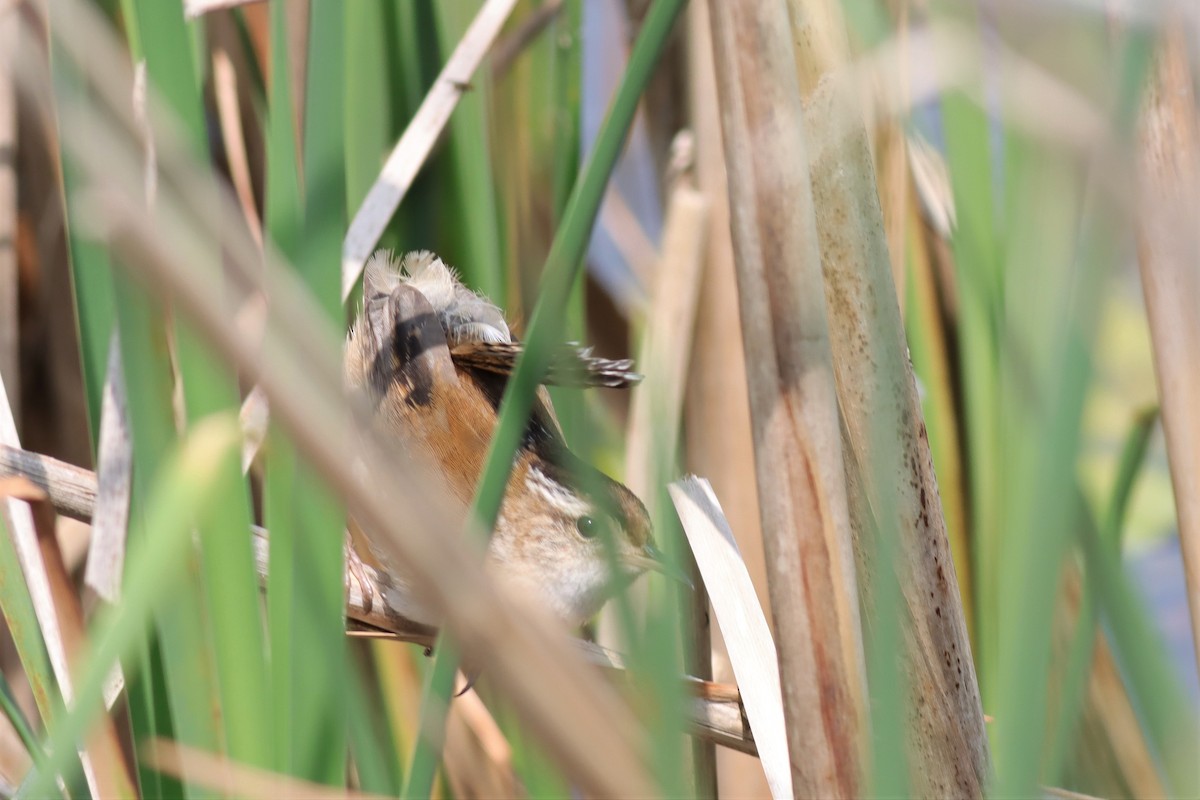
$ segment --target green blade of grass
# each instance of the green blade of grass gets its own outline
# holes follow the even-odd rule
[[[446,237],[443,255],[449,262],[457,264],[464,281],[505,308],[505,283],[501,259],[500,232],[486,117],[491,90],[488,72],[480,69],[477,82],[461,99],[449,123],[450,169],[454,187],[447,199],[454,210],[452,235]],[[479,4],[470,0],[440,0],[433,5],[438,36],[443,54],[449,57],[469,25]]]
[[[1118,461],[1116,476],[1109,494],[1109,500],[1100,534],[1103,544],[1119,554],[1124,532],[1124,525],[1134,487],[1143,467],[1151,436],[1159,420],[1160,410],[1157,405],[1137,413],[1124,442]]]
[[[1090,382],[1101,292],[1106,278],[1116,266],[1122,234],[1129,235],[1118,205],[1102,187],[1103,161],[1084,162],[1068,159],[1052,144],[1013,134],[1005,156],[1010,238],[1007,250],[1004,384],[1006,451],[1004,455],[1011,527],[1005,532],[1005,559],[999,566],[1003,617],[1000,621],[995,738],[996,795],[1013,796],[1036,791],[1044,752],[1052,634],[1051,615],[1046,613],[1057,597],[1070,530],[1092,530],[1084,505],[1071,500],[1077,492],[1076,466],[1081,446],[1084,397]],[[1141,36],[1119,43],[1115,61],[1106,29],[1099,20],[1065,30],[1061,46],[1075,58],[1098,69],[1112,61],[1112,127],[1119,140],[1129,141],[1147,61]],[[1080,186],[1085,175],[1090,178],[1086,194]],[[1088,555],[1088,573],[1096,568]]]
[[[89,429],[93,456],[98,445],[100,414],[104,382],[107,370],[109,341],[115,325],[112,273],[108,255],[102,244],[83,234],[71,222],[70,203],[64,210],[64,220],[70,265],[70,277],[79,345],[83,386],[87,404]],[[59,51],[58,44],[52,35],[50,43],[55,105],[79,101],[84,91],[76,71]],[[79,189],[80,181],[75,166],[62,151],[59,136],[64,198],[72,198]]]
[[[35,764],[40,764],[45,755],[41,744],[34,733],[32,724],[19,706],[6,677],[0,673],[0,708],[13,727]],[[7,541],[11,541],[3,519],[0,517],[0,535]]]
[[[346,760],[346,709],[330,687],[342,685],[346,678],[343,608],[343,513],[321,482],[300,462],[292,444],[277,430],[271,433],[265,506],[266,521],[272,532],[268,595],[279,770],[327,785],[344,785]],[[326,123],[342,118],[344,20],[341,2],[312,2],[306,95],[305,150],[302,161],[296,150],[286,32],[287,3],[271,2],[272,60],[268,130],[267,232],[281,251],[290,256],[330,319],[341,314],[337,278],[345,198],[342,127]],[[290,313],[273,305],[271,313]]]
[[[242,478],[237,453],[230,455],[221,470],[222,501],[211,518],[211,523],[199,529],[201,560],[194,565],[204,589],[205,615],[211,627],[213,658],[221,706],[222,730],[229,755],[237,761],[265,767],[271,763],[265,642],[259,619],[259,593],[251,540],[246,533],[251,522],[248,490]],[[160,88],[184,126],[191,147],[201,159],[208,154],[203,105],[195,64],[190,55],[194,49],[180,7],[162,3],[139,4],[139,27],[155,34],[145,39],[148,71],[155,85]],[[189,425],[212,414],[237,408],[237,392],[232,380],[189,329],[176,325],[179,364]]]
[[[1084,691],[1093,654],[1098,610],[1096,593],[1086,586],[1082,596],[1075,630],[1068,648],[1061,686],[1055,727],[1051,731],[1044,764],[1045,780],[1052,785],[1061,785],[1064,777],[1063,770],[1084,700]],[[1100,532],[1083,535],[1098,535],[1100,544],[1119,558],[1124,530],[1124,522],[1133,488],[1141,471],[1150,436],[1158,419],[1158,408],[1154,407],[1138,414],[1131,427],[1122,449],[1107,511]],[[1080,516],[1089,525],[1090,519],[1082,510]]]
[[[457,675],[458,657],[446,636],[440,636],[437,645],[437,653],[432,665],[427,671],[420,711],[422,721],[441,722],[443,726]],[[422,733],[418,736],[409,765],[404,787],[400,796],[409,800],[422,800],[431,796],[434,779],[439,768],[443,741],[441,736],[432,736],[427,733],[431,728],[424,723]]]
[[[1128,690],[1145,732],[1155,751],[1168,792],[1178,797],[1194,797],[1200,789],[1200,782],[1195,767],[1195,753],[1200,741],[1193,703],[1183,689],[1143,601],[1122,570],[1119,557],[1108,542],[1103,541],[1093,521],[1080,527],[1089,586],[1110,626],[1110,638]],[[1081,494],[1077,502],[1086,509]]]
[[[246,535],[250,522],[249,497],[236,452],[221,466],[222,501],[208,525],[199,528],[200,555],[188,564],[198,590],[192,607],[184,610],[170,628],[211,626],[209,644],[220,707],[219,738],[232,758],[259,766],[270,765],[269,719],[265,643],[259,619],[258,586],[250,537]],[[207,134],[196,64],[191,54],[197,49],[183,20],[181,7],[169,4],[136,2],[137,28],[153,35],[143,36],[148,74],[182,124],[187,143],[200,159],[207,157]],[[232,379],[209,354],[194,334],[183,326],[175,327],[179,367],[188,422],[193,424],[213,413],[237,408],[237,395]],[[178,668],[190,670],[208,660],[194,656],[174,659]],[[212,715],[203,706],[213,701],[197,698],[189,714]],[[181,679],[184,686],[197,686],[197,674]],[[214,261],[218,247],[211,245]]]
[[[201,747],[216,748],[217,726],[212,714],[216,691],[209,672],[196,669],[200,653],[205,649],[194,617],[200,608],[194,569],[188,568],[179,586],[180,606],[156,609],[157,638],[151,638],[130,654],[137,661],[125,664],[135,738],[176,737]],[[165,320],[143,288],[134,285],[127,276],[114,274],[116,313],[126,389],[134,465],[129,521],[129,552],[131,560],[158,535],[145,525],[144,509],[148,488],[175,438],[171,382]],[[154,49],[162,5],[134,0],[125,0],[122,5],[133,58],[150,60],[140,47],[148,40]],[[138,771],[142,791],[191,796],[204,795],[144,767],[139,760]],[[189,113],[169,91],[180,87],[180,78],[169,61],[161,76],[147,64],[154,81],[163,80],[164,97],[180,112]],[[184,564],[194,555],[187,552],[180,554]],[[162,51],[153,49],[156,68]]]
[[[0,609],[30,687],[39,714],[44,725],[48,726],[61,714],[59,690],[42,637],[30,593],[23,579],[23,573],[7,522],[5,513],[0,513]],[[20,722],[10,714],[19,733],[21,729]],[[6,683],[3,689],[7,695],[8,688]]]
[[[345,513],[339,502],[305,463],[296,464],[296,512],[299,523],[295,587],[298,604],[305,596],[303,624],[295,629],[293,719],[295,764],[304,766],[300,776],[331,785],[344,785],[347,750],[347,724],[345,703],[329,687],[341,687],[356,676],[348,673],[344,617],[344,545]],[[346,216],[343,126],[333,123],[343,118],[344,64],[344,3],[340,0],[311,0],[305,102],[303,170],[304,180],[304,223],[295,267],[329,319],[337,321],[342,313],[338,267]]]
[[[295,664],[300,645],[298,628],[304,624],[296,604],[300,528],[293,502],[295,495],[296,456],[284,435],[272,424],[267,443],[269,458],[266,467],[263,507],[264,521],[271,531],[267,592],[268,619],[271,659],[270,682],[275,718],[275,768],[281,772],[298,776],[305,766],[295,764]],[[266,161],[264,228],[270,240],[292,262],[298,251],[303,212],[288,66],[285,2],[274,0],[270,4],[271,55],[267,121],[265,133]],[[271,305],[271,314],[288,313]]]
[[[361,648],[351,648],[358,658],[352,659],[352,679],[347,682],[346,702],[349,720],[349,738],[351,752],[360,787],[365,791],[394,797],[399,795],[401,790],[400,767],[392,756],[396,752],[394,735],[386,712],[382,707],[383,687],[368,668],[369,655]]]
[[[393,91],[388,71],[381,68],[389,55],[387,44],[384,9],[380,0],[362,0],[346,5],[344,22],[347,45],[344,49],[345,67],[344,125],[346,190],[349,206],[358,207],[377,175],[385,152],[393,137],[392,115]]]
[[[149,487],[175,437],[164,319],[146,292],[123,275],[114,275],[119,338],[126,388],[134,467],[129,519],[128,550],[130,559],[160,534],[147,526],[144,516]],[[191,569],[182,574],[178,592],[184,611],[160,609],[156,617],[158,637],[147,642],[137,664],[124,664],[130,681],[142,684],[130,691],[132,716],[137,736],[171,736],[201,747],[215,748],[217,741],[216,721],[213,716],[215,690],[209,673],[192,671],[205,646],[192,637],[204,635],[197,620],[184,617],[199,612],[198,585]],[[139,766],[139,774],[144,792],[161,785],[161,791],[180,793],[184,790],[171,780]],[[181,668],[179,673],[171,674],[172,665]],[[166,669],[155,669],[155,662]]]

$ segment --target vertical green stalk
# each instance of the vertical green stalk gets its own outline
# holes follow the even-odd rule
[[[266,442],[270,457],[265,470],[264,520],[271,533],[267,593],[270,660],[270,684],[275,712],[275,766],[278,771],[295,775],[301,767],[295,764],[294,739],[296,709],[292,706],[296,696],[294,669],[299,650],[298,629],[304,621],[295,606],[297,562],[299,555],[297,520],[294,505],[296,456],[285,436],[273,423]],[[280,0],[270,2],[271,28],[271,57],[265,142],[267,152],[264,227],[270,241],[290,260],[299,252],[302,206],[290,88],[284,3]],[[288,312],[269,305],[271,315]]]
[[[366,650],[371,642],[359,642],[366,647],[351,648],[350,661],[351,678],[346,684],[347,690],[345,699],[349,720],[349,746],[360,788],[365,792],[397,797],[401,790],[401,765],[397,764],[395,737],[387,714],[383,707],[383,689],[374,672],[369,668]]]
[[[423,730],[417,738],[401,795],[406,800],[419,800],[430,797],[433,783],[439,765],[444,739],[444,724],[455,683],[458,665],[458,657],[445,635],[439,637],[437,654],[431,667],[427,671],[426,683],[423,689],[420,712]],[[431,733],[430,721],[437,725],[437,735]]]
[[[201,630],[210,626],[211,655],[220,706],[220,737],[227,752],[236,760],[263,767],[270,764],[270,736],[265,641],[260,624],[258,586],[249,531],[250,519],[249,494],[241,474],[239,454],[231,451],[220,466],[218,479],[223,498],[205,526],[199,527],[200,557],[191,561],[190,570],[198,582],[192,618],[179,618],[178,625],[190,625]],[[187,142],[198,159],[207,160],[207,129],[196,62],[193,56],[196,45],[183,19],[181,6],[137,0],[137,29],[143,33],[144,55],[151,80],[183,124]],[[212,414],[235,411],[239,399],[233,379],[189,329],[179,324],[175,328],[178,360],[188,427],[192,427]],[[216,242],[211,243],[211,263],[218,264],[219,252]]]
[[[270,433],[265,503],[266,521],[272,533],[268,590],[272,684],[276,713],[277,768],[299,777],[328,785],[343,786],[345,778],[347,725],[344,706],[331,687],[342,686],[346,678],[343,583],[344,514],[334,498],[298,457],[293,446],[277,428]],[[311,4],[309,67],[306,84],[305,154],[296,154],[286,32],[287,3],[275,0],[271,4],[272,65],[269,98],[266,228],[273,243],[292,260],[329,317],[337,319],[341,314],[337,269],[346,210],[343,136],[341,121],[344,84],[344,23],[342,3],[331,0],[314,0]],[[272,314],[287,314],[290,310],[271,306]]]
[[[575,3],[564,5],[553,31],[552,103],[550,110],[554,135],[551,168],[551,185],[553,221],[557,226],[561,221],[578,168],[581,143],[580,134],[580,109],[582,82],[582,5]],[[567,442],[586,460],[590,457],[595,436],[588,422],[584,395],[580,390],[567,387],[551,387],[550,393]],[[585,296],[586,282],[581,280],[575,286],[568,301],[565,328],[567,340],[585,341],[587,334],[586,300]]]
[[[80,350],[80,357],[93,455],[98,444],[101,403],[106,372],[110,337],[115,326],[112,272],[108,254],[103,245],[81,232],[78,226],[71,223],[70,199],[76,195],[81,183],[75,165],[64,153],[61,135],[59,141],[65,201],[64,218],[70,263],[70,276]],[[50,36],[55,105],[59,107],[83,101],[85,90],[76,69],[59,49],[56,38]]]
[[[306,709],[310,719],[296,722],[295,731],[305,737],[295,755],[310,779],[333,785],[344,785],[347,747],[346,705],[330,687],[342,687],[355,676],[348,671],[344,616],[345,536],[345,512],[340,503],[307,464],[297,464],[295,504],[300,533],[295,591],[299,608],[304,608],[305,641],[297,640],[295,671],[296,708]],[[304,226],[300,237],[303,245],[296,255],[296,267],[327,317],[336,323],[342,317],[339,266],[346,219],[344,127],[336,122],[342,119],[345,66],[344,3],[340,0],[311,0],[303,164],[304,184]]]
[[[1064,764],[1077,729],[1078,718],[1084,702],[1084,691],[1094,650],[1098,609],[1096,593],[1085,583],[1082,593],[1075,630],[1069,644],[1062,678],[1055,725],[1050,731],[1050,738],[1043,765],[1045,780],[1052,785],[1063,785]],[[1154,407],[1138,415],[1127,436],[1119,459],[1116,477],[1109,495],[1109,505],[1099,534],[1101,546],[1110,549],[1113,555],[1119,557],[1129,499],[1142,467],[1150,436],[1158,419],[1158,408]],[[1080,516],[1085,526],[1091,524],[1081,509]]]
[[[380,0],[357,0],[345,6],[345,88],[343,116],[345,151],[346,194],[349,207],[357,208],[378,176],[385,154],[393,143],[391,112],[393,90],[387,70],[382,68],[388,58],[384,11]]]
[[[60,693],[47,653],[28,588],[24,581],[16,549],[4,513],[0,512],[0,611],[15,647],[44,727],[48,728],[61,711]],[[13,724],[19,728],[18,720],[13,718]]]
[[[446,242],[444,256],[457,266],[465,282],[504,307],[506,294],[501,254],[500,230],[486,116],[491,89],[487,66],[477,73],[476,82],[461,98],[449,125],[453,205],[458,216],[454,223],[456,233],[454,240]],[[447,59],[466,30],[480,3],[469,0],[440,0],[433,5],[443,60]]]

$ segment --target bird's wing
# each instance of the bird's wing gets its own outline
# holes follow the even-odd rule
[[[610,360],[593,356],[590,350],[568,344],[554,351],[542,384],[585,388],[592,387],[629,388],[642,380],[642,376],[632,370],[633,362],[629,360]],[[457,366],[484,371],[510,377],[524,347],[518,342],[465,341],[451,347],[451,356]]]

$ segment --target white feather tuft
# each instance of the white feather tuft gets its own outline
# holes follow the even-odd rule
[[[423,294],[438,315],[450,347],[467,342],[512,342],[511,333],[500,309],[486,298],[472,291],[461,283],[455,271],[430,251],[416,251],[405,254],[398,263],[390,252],[381,250],[373,254],[366,265],[366,269],[376,288],[387,294],[396,285],[402,282],[414,287]]]

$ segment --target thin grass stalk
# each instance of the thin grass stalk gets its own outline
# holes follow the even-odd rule
[[[43,727],[48,728],[61,712],[62,704],[47,651],[39,630],[35,609],[27,585],[22,581],[6,580],[0,583],[0,611],[3,615],[6,629],[11,637],[27,681]],[[6,513],[0,510],[0,572],[6,575],[22,575],[20,562],[13,540]]]
[[[327,581],[320,580],[314,544],[321,535],[337,542],[336,564],[342,563],[341,530],[330,526],[320,498],[313,498],[313,482],[303,476],[304,470],[293,444],[272,418],[264,496],[264,520],[275,535],[269,563],[267,601],[271,659],[271,680],[276,770],[315,782],[341,786],[344,780],[344,754],[340,724],[325,717],[327,695],[308,663],[311,652],[333,652],[335,660],[344,644],[325,640],[315,619],[327,619]],[[267,165],[264,221],[268,240],[296,263],[306,247],[305,198],[295,93],[291,56],[289,3],[275,0],[269,5],[271,46],[267,130]],[[268,285],[269,314],[273,317],[295,313],[277,298]],[[322,725],[334,725],[331,747],[318,751]],[[329,320],[325,298],[321,297],[319,314]],[[317,511],[311,529],[305,511]],[[324,190],[337,192],[340,186]],[[318,278],[313,271],[306,278]]]
[[[671,189],[663,235],[662,255],[655,271],[655,280],[638,363],[648,378],[635,389],[626,442],[625,481],[636,494],[645,498],[651,514],[670,532],[674,523],[659,501],[659,488],[678,475],[677,459],[682,423],[682,412],[695,327],[701,273],[708,239],[708,201],[695,187],[689,170],[678,176]],[[682,616],[687,623],[683,661],[686,672],[709,681],[712,676],[712,648],[709,621],[709,600],[692,555],[683,547],[680,558],[692,572],[694,588],[681,599],[688,612]],[[716,749],[712,743],[694,739],[691,753],[695,795],[702,797],[716,797]],[[690,136],[686,140],[687,160],[693,159]],[[672,631],[666,629],[660,639],[673,641]]]
[[[1089,381],[1103,278],[1114,268],[1126,228],[1123,202],[1111,189],[1124,164],[1098,150],[1087,159],[1068,160],[1055,145],[1012,134],[1004,159],[1008,166],[1007,215],[1012,233],[1006,247],[1006,346],[1002,365],[1006,395],[1006,467],[1012,530],[1007,534],[1001,588],[1005,616],[1001,619],[996,731],[997,793],[1031,792],[1040,776],[1037,767],[1046,728],[1041,699],[1046,696],[1050,631],[1044,610],[1053,600],[1061,570],[1064,529],[1075,528],[1082,534],[1090,586],[1112,586],[1107,581],[1094,583],[1098,562],[1093,555],[1096,528],[1090,510],[1080,498],[1073,471],[1079,453],[1084,397]],[[1148,33],[1136,30],[1113,43],[1104,25],[1095,20],[1062,37],[1068,52],[1107,78],[1108,135],[1115,145],[1131,146],[1136,113],[1151,55]],[[1134,690],[1147,705],[1149,728],[1172,742],[1159,751],[1171,781],[1181,787],[1194,785],[1176,760],[1178,743],[1192,738],[1166,717],[1150,713],[1172,693],[1171,681],[1149,679],[1162,652],[1145,646],[1135,650],[1121,648]],[[1137,617],[1137,604],[1122,603],[1112,626],[1127,629]]]
[[[705,245],[707,241],[707,200],[694,188],[690,174],[680,173],[671,188],[663,234],[662,253],[655,270],[638,362],[647,377],[634,391],[626,441],[625,479],[630,488],[645,500],[659,539],[673,563],[686,564],[692,560],[662,488],[678,475],[677,458],[681,429],[681,416]],[[647,622],[637,659],[645,665],[648,687],[659,699],[655,711],[657,751],[660,773],[671,782],[671,792],[687,791],[679,766],[683,756],[673,744],[682,710],[675,670],[662,668],[681,660],[689,671],[694,662],[711,672],[711,642],[704,634],[704,651],[692,643],[696,628],[689,626],[682,635],[684,653],[674,651],[681,624],[692,618],[692,596],[663,596],[656,585],[647,586]],[[704,741],[693,746],[694,765],[708,794],[715,792],[715,754]],[[685,160],[690,161],[690,136],[676,140]],[[700,618],[707,618],[708,600],[705,594]],[[679,614],[675,603],[688,607],[689,613]]]
[[[107,370],[107,349],[115,327],[114,290],[110,259],[102,244],[82,234],[79,226],[72,223],[72,214],[67,199],[74,196],[78,186],[77,168],[65,155],[60,136],[58,140],[62,179],[63,218],[66,231],[73,306],[80,350],[80,362],[88,413],[88,423],[93,454],[98,446],[103,391]],[[83,84],[75,70],[61,56],[56,38],[50,35],[50,46],[52,74],[51,94],[55,103],[55,113],[65,103],[76,101],[82,97]]]
[[[356,677],[348,670],[343,613],[345,587],[344,550],[345,513],[341,505],[307,463],[295,464],[293,503],[297,522],[297,559],[294,564],[295,658],[293,662],[293,756],[301,777],[334,786],[344,785],[346,769],[347,721],[345,705],[328,687],[345,685]],[[336,325],[343,317],[336,265],[346,218],[344,126],[336,123],[344,116],[345,66],[344,4],[338,0],[309,0],[303,27],[309,38],[303,45],[307,69],[291,86],[292,96],[304,98],[298,109],[302,146],[299,162],[302,179],[303,225],[294,264],[326,317]],[[288,14],[297,11],[288,1]],[[288,168],[282,159],[278,169]],[[289,57],[297,49],[289,46]],[[311,658],[318,651],[323,658]]]
[[[446,776],[454,797],[471,797],[518,798],[524,796],[513,768],[512,748],[507,738],[477,693],[466,693],[452,706],[447,721]]]
[[[491,448],[478,494],[475,513],[480,520],[495,519],[506,483],[507,465],[511,460],[531,407],[534,391],[562,328],[566,300],[579,273],[585,248],[608,180],[633,117],[637,102],[676,18],[684,5],[684,0],[655,0],[634,46],[627,69],[593,149],[572,192],[544,268],[541,291],[529,325],[526,350],[515,370],[501,407],[501,421]]]
[[[221,709],[222,749],[238,760],[263,766],[270,763],[269,721],[265,640],[259,620],[259,603],[252,545],[241,532],[250,522],[250,501],[237,458],[232,458],[222,467],[222,496],[227,499],[213,513],[211,526],[199,529],[200,558],[197,567],[203,586],[203,613],[187,624],[211,628],[213,660]],[[183,120],[190,144],[198,158],[207,157],[207,134],[200,83],[191,54],[188,31],[178,7],[137,4],[139,28],[154,34],[145,38],[147,70],[154,85]],[[236,386],[190,329],[177,325],[175,337],[186,418],[190,426],[213,414],[237,408]],[[214,258],[218,248],[214,240],[208,247]]]
[[[351,668],[355,673],[347,683],[346,707],[349,724],[348,735],[351,759],[358,786],[363,790],[398,797],[401,789],[400,767],[393,755],[396,749],[390,719],[386,716],[384,678],[376,674],[366,658],[370,642],[357,643],[350,643]]]
[[[410,800],[421,800],[432,796],[433,783],[440,764],[442,751],[445,741],[445,722],[458,674],[458,656],[449,640],[444,635],[439,637],[435,660],[427,672],[420,705],[421,730],[416,740],[410,760],[401,797]]]
[[[255,199],[246,132],[242,122],[242,101],[238,88],[248,86],[249,80],[239,80],[239,70],[243,75],[249,71],[246,58],[240,50],[234,21],[228,15],[220,15],[209,20],[209,35],[213,43],[210,69],[216,116],[220,127],[230,180],[235,190],[247,224],[256,240],[262,242],[262,225]]]
[[[1014,134],[1008,138],[1006,210],[1012,233],[1006,245],[1004,385],[1007,483],[1012,530],[1007,533],[1001,587],[1000,651],[995,740],[998,767],[995,793],[1031,792],[1037,784],[1047,721],[1040,709],[1048,692],[1052,631],[1044,609],[1055,600],[1064,554],[1063,530],[1081,531],[1090,579],[1096,566],[1091,553],[1096,527],[1087,506],[1080,497],[1073,473],[1081,442],[1081,419],[1089,381],[1103,278],[1114,268],[1125,228],[1122,202],[1112,194],[1109,173],[1124,165],[1094,153],[1090,159],[1069,159],[1053,144]],[[1140,32],[1121,39],[1114,48],[1101,23],[1095,21],[1062,38],[1068,52],[1108,78],[1111,135],[1115,144],[1129,144],[1149,52],[1147,37]],[[1162,656],[1151,647],[1132,654],[1131,674],[1153,704],[1170,692],[1169,680],[1147,685],[1143,668]],[[1171,752],[1162,753],[1174,780],[1180,773],[1171,767]],[[1134,614],[1135,606],[1124,606],[1119,615]]]
[[[1162,405],[1163,425],[1176,506],[1196,661],[1200,665],[1200,490],[1200,421],[1195,412],[1200,399],[1200,371],[1195,367],[1200,356],[1200,315],[1195,314],[1200,300],[1200,285],[1195,262],[1200,250],[1200,231],[1195,223],[1200,214],[1200,119],[1186,42],[1180,28],[1170,28],[1162,45],[1141,123],[1139,157],[1142,200],[1138,236],[1138,258],[1153,348],[1156,378]]]
[[[669,492],[699,570],[711,592],[713,612],[726,638],[732,668],[738,680],[748,719],[755,732],[757,749],[772,797],[781,798],[791,795],[791,766],[776,648],[762,610],[758,608],[753,587],[744,564],[739,558],[733,536],[710,485],[702,479],[692,476],[670,483]]]
[[[971,546],[976,619],[975,658],[983,707],[994,710],[995,698],[992,684],[997,673],[999,596],[998,578],[1002,532],[1006,529],[1001,452],[999,345],[995,334],[1000,325],[1000,259],[1003,224],[995,208],[989,117],[965,91],[948,91],[941,96],[942,121],[957,221],[951,241],[958,282],[959,322],[958,333],[970,510]],[[935,19],[961,21],[972,38],[973,54],[981,51],[978,15],[971,8],[945,0],[937,0],[932,7]],[[951,56],[938,54],[937,68],[952,76],[960,69]]]
[[[7,718],[29,757],[33,762],[38,763],[44,758],[44,751],[41,742],[34,732],[33,724],[19,705],[10,685],[6,677],[0,672],[0,711]],[[2,517],[0,518],[0,536],[8,536]]]
[[[1083,590],[1075,604],[1075,629],[1067,647],[1058,696],[1056,719],[1045,754],[1045,779],[1054,784],[1062,784],[1067,753],[1076,733],[1096,652],[1095,640],[1098,617],[1097,598],[1093,592]],[[1130,496],[1142,469],[1150,437],[1158,418],[1157,407],[1138,415],[1128,433],[1119,458],[1116,477],[1108,494],[1109,502],[1099,535],[1104,546],[1111,547],[1113,554],[1119,557]],[[1075,572],[1067,578],[1075,584],[1082,583]]]
[[[1137,797],[1170,797],[1148,728],[1129,692],[1109,639],[1098,637],[1087,683],[1085,709],[1097,738],[1102,741],[1099,760],[1078,762],[1079,777],[1076,786],[1087,786],[1086,781],[1102,771],[1104,764],[1111,763],[1115,780],[1096,783],[1096,791],[1108,791],[1110,797],[1118,794],[1107,787],[1129,787],[1118,790]]]
[[[734,244],[769,584],[776,627],[795,796],[859,796],[863,771],[864,669],[850,527],[829,336],[822,294],[813,290],[822,283],[800,91],[785,5],[765,2],[732,4],[714,1],[709,6],[723,126]]]
[[[506,307],[506,283],[501,255],[500,210],[497,203],[488,128],[491,108],[491,71],[484,66],[473,83],[465,89],[449,127],[450,169],[453,205],[457,213],[455,241],[448,242],[446,250],[447,263],[459,264],[465,282],[488,297],[502,308]],[[451,53],[465,34],[477,3],[469,0],[441,0],[433,5],[437,34],[444,53]]]
[[[6,592],[5,618],[17,627],[10,629],[25,669],[33,669],[27,675],[44,722],[49,722],[62,703],[71,703],[78,695],[71,666],[69,644],[56,608],[54,577],[42,557],[33,504],[22,498],[19,482],[17,486],[7,486],[0,500],[0,513],[5,535],[6,584],[23,581],[24,595],[18,590]],[[104,779],[106,767],[95,764],[96,755],[80,740],[78,752],[88,790],[94,794],[103,787],[112,788]],[[0,443],[15,447],[20,445],[16,425],[2,377],[0,377]]]
[[[219,741],[217,686],[212,662],[201,654],[211,651],[210,632],[203,615],[199,555],[189,546],[182,555],[186,568],[181,572],[177,602],[155,608],[156,635],[147,639],[134,657],[137,661],[121,665],[130,684],[131,716],[135,737],[172,736],[200,747],[217,748]],[[129,543],[130,553],[144,549],[159,532],[146,529],[144,511],[150,485],[176,438],[177,411],[165,313],[154,305],[149,294],[123,274],[113,275],[119,345],[126,386],[135,471],[131,497]],[[177,61],[168,41],[188,47],[185,37],[174,41],[169,33],[171,14],[179,10],[137,0],[126,3],[128,41],[134,59],[144,61],[142,82],[151,70],[167,101],[186,120],[195,121],[200,109],[189,105],[185,97],[196,90],[189,60]],[[145,124],[147,90],[133,92],[134,136],[139,148],[132,174],[140,178],[142,213],[157,217],[155,143]],[[138,765],[143,793],[163,792],[188,797],[206,797],[202,788],[175,786],[173,780]],[[203,143],[193,127],[185,128],[188,146],[202,149]],[[51,5],[56,20],[63,20],[63,8]],[[78,195],[67,199],[78,204]]]
[[[790,20],[813,151],[813,192],[832,348],[846,444],[862,471],[851,480],[867,497],[851,505],[889,516],[873,524],[857,519],[859,536],[877,524],[882,536],[898,535],[899,577],[906,614],[899,619],[907,626],[905,668],[911,688],[919,693],[910,706],[909,749],[917,795],[980,796],[988,767],[987,740],[969,640],[927,438],[907,351],[868,142],[853,95],[838,85],[835,73],[849,64],[848,44],[838,2],[789,0]],[[896,688],[873,686],[873,696]],[[870,596],[872,588],[864,577],[863,595]]]
[[[283,796],[291,800],[386,800],[390,795],[374,794],[340,787],[336,788],[293,778],[282,774],[259,769],[223,758],[219,755],[190,748],[168,740],[154,740],[143,745],[142,756],[157,769],[169,774],[201,784],[222,795],[239,797],[248,800],[274,800]]]
[[[345,144],[344,163],[347,203],[353,209],[360,205],[379,173],[379,160],[387,148],[392,136],[393,105],[403,106],[403,100],[392,87],[389,71],[381,68],[388,60],[387,24],[382,0],[347,3],[344,12],[345,44],[343,140]]]
[[[1150,777],[1150,783],[1159,782],[1169,794],[1185,797],[1196,795],[1200,781],[1194,768],[1194,754],[1200,740],[1200,732],[1193,706],[1188,699],[1164,650],[1160,635],[1141,596],[1124,572],[1119,557],[1110,543],[1103,541],[1081,491],[1076,487],[1074,501],[1083,520],[1078,533],[1083,552],[1087,582],[1107,623],[1113,658],[1096,660],[1095,665],[1107,667],[1114,676],[1123,676],[1133,714],[1123,714],[1114,726],[1111,714],[1104,714],[1107,731],[1115,749],[1120,750],[1122,738],[1128,738],[1121,728],[1120,719],[1137,718],[1151,747],[1153,764],[1159,775]],[[1109,692],[1116,698],[1123,698],[1125,692]]]

